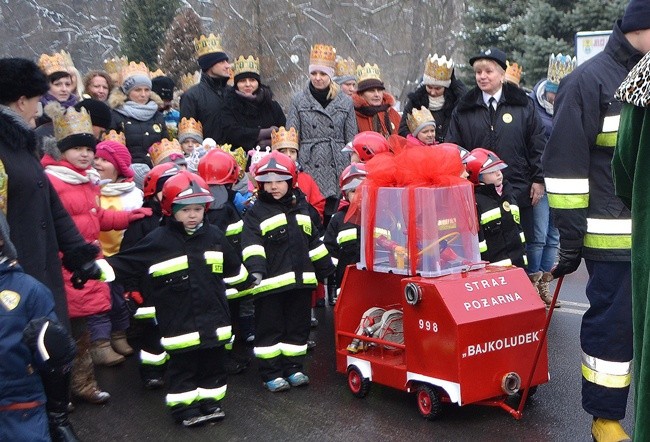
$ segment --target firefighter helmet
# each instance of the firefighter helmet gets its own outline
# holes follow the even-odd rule
[[[469,178],[473,183],[478,184],[479,182],[479,175],[483,173],[490,173],[507,167],[507,164],[500,159],[494,152],[483,148],[475,148],[470,153],[473,158],[466,164],[467,170],[469,174]]]
[[[200,160],[198,166],[198,174],[210,185],[217,185],[234,184],[239,179],[240,168],[235,159],[232,155],[220,149],[211,149]]]
[[[143,181],[143,195],[145,199],[153,196],[159,191],[166,180],[175,175],[181,170],[178,165],[173,162],[168,162],[156,166],[147,172]],[[165,180],[161,184],[159,187],[160,180]]]
[[[172,205],[177,204],[181,204],[185,205],[192,204],[205,204],[207,210],[213,198],[205,181],[199,176],[188,171],[182,170],[178,174],[167,180],[163,186],[163,192],[161,204],[163,213],[168,216],[172,216]]]
[[[459,145],[452,143],[441,143],[434,147],[439,148],[453,148],[457,150],[460,156],[461,162],[466,165],[472,158],[470,151],[463,147]]]
[[[364,163],[352,163],[345,168],[340,177],[340,187],[343,192],[350,190],[356,189],[367,176],[367,171]]]
[[[288,156],[277,151],[274,151],[269,154],[264,156],[257,164],[254,173],[255,180],[259,182],[286,181],[291,179],[294,187],[297,180],[297,172],[295,162]]]
[[[371,158],[380,153],[389,151],[390,147],[386,139],[379,133],[372,131],[365,131],[355,135],[351,144],[344,147],[343,151],[350,152],[355,152],[359,158],[360,162],[364,163],[370,160]]]

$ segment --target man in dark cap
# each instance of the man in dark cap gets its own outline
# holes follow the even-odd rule
[[[582,404],[585,411],[593,416],[592,433],[595,441],[613,441],[630,440],[619,421],[624,418],[632,373],[633,353],[631,242],[632,223],[630,210],[615,194],[612,173],[612,161],[617,139],[622,104],[613,95],[629,72],[650,49],[650,3],[646,0],[631,0],[622,20],[618,20],[603,51],[581,65],[561,80],[554,105],[554,126],[545,149],[543,160],[549,202],[560,237],[559,263],[552,271],[555,278],[574,272],[584,257],[589,277],[586,293],[590,306],[583,316],[580,336],[582,351]],[[647,269],[640,268],[634,275],[636,285],[647,279]],[[636,423],[641,419],[647,432],[647,413],[638,413]],[[641,343],[645,335],[642,329],[634,331]],[[646,396],[637,396],[637,403],[647,403]],[[635,439],[647,441],[647,436],[639,436],[635,428]],[[642,299],[647,299],[647,290],[642,290]]]

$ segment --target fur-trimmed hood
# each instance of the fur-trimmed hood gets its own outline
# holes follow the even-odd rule
[[[110,94],[107,103],[112,109],[116,109],[124,105],[128,100],[128,96],[122,91],[120,87],[115,87]],[[159,95],[152,91],[151,90],[151,95],[150,100],[154,101],[158,105],[159,109],[163,105],[163,101]]]
[[[502,96],[500,102],[504,102],[509,105],[516,106],[528,106],[530,99],[522,89],[508,83],[503,83]],[[465,112],[477,107],[484,107],[485,105],[483,101],[482,92],[478,86],[476,86],[467,93],[459,102],[457,108],[458,112]]]

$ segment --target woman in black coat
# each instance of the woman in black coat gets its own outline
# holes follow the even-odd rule
[[[234,78],[234,88],[226,97],[223,115],[224,141],[236,147],[242,146],[246,151],[253,149],[258,145],[264,147],[271,145],[271,129],[286,125],[286,117],[279,104],[273,100],[272,90],[267,86],[262,84],[260,79],[259,60],[250,56],[246,59],[240,56],[233,64]]]

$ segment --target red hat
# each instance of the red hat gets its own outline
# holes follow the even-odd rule
[[[133,178],[134,174],[133,170],[130,167],[132,160],[131,154],[126,146],[118,142],[110,140],[106,140],[97,144],[95,156],[103,159],[109,162],[114,166],[118,173],[118,175],[127,178]]]

